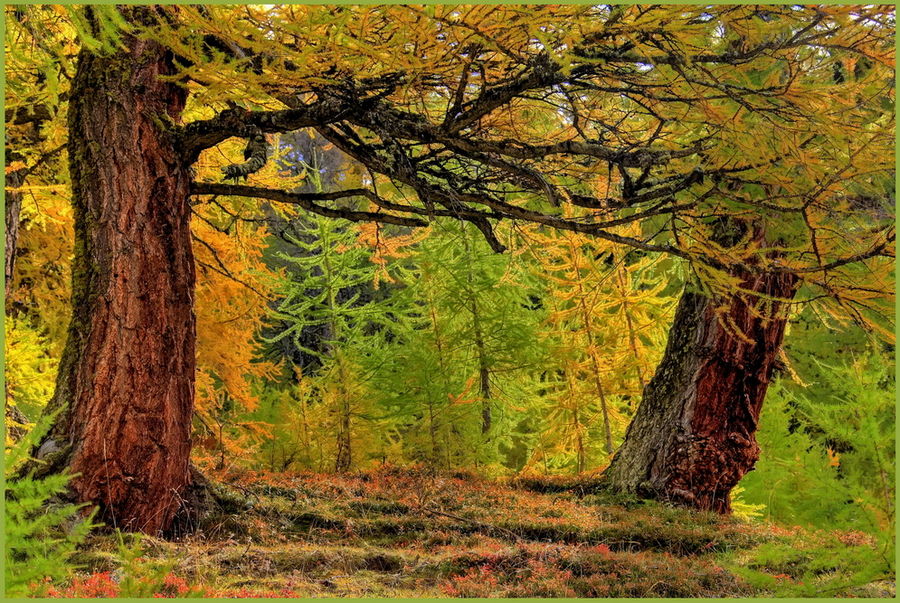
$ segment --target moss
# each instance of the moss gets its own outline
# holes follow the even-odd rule
[[[366,516],[371,514],[386,515],[401,515],[409,513],[410,507],[404,504],[395,501],[372,499],[374,500],[351,501],[348,506],[353,511],[359,516]]]
[[[523,494],[523,490],[473,478],[452,488],[459,509],[452,512],[471,521],[417,513],[398,485],[416,481],[398,471],[388,476],[343,476],[332,481],[319,477],[293,489],[259,484],[248,488],[253,505],[243,512],[217,515],[217,527],[178,543],[155,540],[148,556],[177,559],[177,575],[214,585],[217,592],[244,587],[250,592],[279,592],[286,587],[297,596],[354,596],[433,597],[438,595],[528,597],[547,596],[592,597],[714,597],[771,594],[776,574],[784,572],[800,582],[802,573],[826,580],[833,561],[799,545],[811,538],[803,532],[783,533],[709,513],[697,513],[650,501],[632,506],[613,504],[606,493]],[[105,535],[79,554],[89,572],[113,569],[114,539]],[[766,575],[769,585],[745,581],[742,571]],[[855,586],[838,592],[856,594],[867,592]],[[842,560],[848,550],[832,548]],[[779,546],[759,546],[770,541]]]
[[[51,433],[52,437],[46,439],[42,442],[35,455],[35,461],[26,462],[20,472],[21,474],[30,473],[36,478],[41,478],[56,473],[60,473],[65,469],[69,462],[72,445],[67,443],[60,448],[57,443],[62,436],[65,418],[62,412],[56,419]],[[48,408],[45,412],[51,412]]]
[[[387,573],[400,571],[405,565],[404,559],[401,555],[381,550],[372,550],[338,547],[327,549],[310,549],[294,547],[274,548],[260,548],[235,546],[216,554],[215,562],[219,567],[232,571],[245,571],[262,576],[275,576],[295,573],[321,575],[337,572],[348,573],[363,571]]]
[[[223,513],[241,513],[251,509],[254,505],[253,501],[248,497],[237,490],[224,484],[210,482],[208,486],[209,493],[219,510]]]
[[[318,528],[327,530],[342,529],[347,527],[347,523],[343,520],[323,515],[313,511],[303,511],[293,515],[292,519],[295,526],[299,528],[310,529]]]
[[[296,503],[290,500],[279,498],[261,499],[254,507],[257,514],[268,520],[279,520],[281,525],[295,531],[309,531],[316,528],[329,530],[346,528],[348,524],[345,520],[335,516],[335,510],[331,508],[316,508]]]
[[[251,491],[260,496],[275,497],[286,500],[293,501],[297,501],[300,493],[301,492],[294,488],[283,487],[269,484],[262,484],[250,489]]]
[[[510,483],[513,487],[544,494],[561,493],[571,493],[582,495],[596,492],[600,487],[601,483],[598,477],[587,477],[548,476],[544,477],[525,477],[513,479]]]

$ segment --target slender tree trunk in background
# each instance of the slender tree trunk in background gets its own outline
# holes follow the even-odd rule
[[[604,448],[607,455],[611,455],[613,451],[610,420],[607,402],[601,378],[599,361],[596,353],[595,342],[590,320],[591,316],[583,297],[580,297],[580,304],[582,311],[582,318],[586,333],[591,357],[595,388],[600,402],[601,410],[604,426]]]
[[[22,171],[16,170],[6,175],[5,216],[5,295],[7,305],[6,312],[9,313],[9,299],[13,282],[20,217],[22,202],[22,195],[20,191],[9,189],[17,189],[23,185]],[[10,162],[12,153],[7,153],[7,163]]]
[[[17,189],[23,184],[21,176],[22,172],[17,170],[6,175],[5,206],[5,313],[10,315],[10,295],[12,288],[22,198],[21,192],[8,189]],[[29,421],[13,403],[8,381],[5,381],[5,414],[8,430],[7,435],[15,441],[24,435],[24,431],[15,424],[25,424]],[[15,155],[7,150],[6,159],[8,165]]]
[[[491,391],[490,386],[490,369],[487,356],[486,347],[481,327],[480,316],[477,301],[473,293],[471,305],[471,309],[473,314],[473,324],[476,348],[477,352],[479,369],[480,395],[482,399],[482,407],[481,411],[482,423],[481,431],[483,435],[490,431],[492,424]]]
[[[126,38],[127,50],[104,56],[81,50],[69,106],[69,154],[75,216],[75,255],[73,267],[73,317],[49,411],[63,409],[51,431],[36,453],[53,471],[65,468],[76,474],[69,485],[76,499],[99,506],[99,518],[109,526],[155,534],[169,527],[191,478],[189,461],[195,361],[195,322],[193,310],[194,268],[189,227],[189,175],[165,126],[180,117],[187,95],[183,89],[158,77],[175,73],[168,53],[154,41]],[[150,15],[150,6],[122,9],[127,18],[140,19]]]
[[[699,509],[730,513],[730,491],[754,465],[759,455],[755,434],[762,404],[784,334],[786,320],[781,303],[762,303],[758,297],[739,297],[724,301],[710,298],[699,292],[686,291],[680,300],[662,361],[648,385],[623,443],[602,478],[614,489],[672,501]],[[771,298],[789,299],[794,297],[796,278],[788,274],[734,272],[742,277],[744,289]],[[738,328],[743,336],[723,327],[722,319]]]
[[[469,239],[468,228],[463,228],[463,237],[464,251],[467,262],[467,280],[470,310],[472,314],[472,325],[479,370],[479,389],[482,402],[481,414],[482,422],[481,430],[483,435],[489,434],[492,424],[492,415],[490,381],[490,367],[488,361],[486,347],[482,329],[481,318],[477,297],[474,287],[474,277],[472,265],[472,251]]]
[[[565,369],[562,371],[565,379],[568,398],[571,404],[572,422],[572,428],[575,435],[576,469],[576,473],[580,474],[584,472],[586,468],[586,453],[584,441],[585,426],[581,424],[576,392],[571,370]]]
[[[441,461],[441,454],[437,439],[438,436],[433,402],[429,399],[428,405],[429,421],[429,431],[431,446],[431,461],[432,467],[437,467]]]
[[[620,265],[617,271],[618,286],[623,295],[622,302],[623,313],[626,321],[626,325],[630,347],[635,359],[636,367],[636,375],[638,379],[640,391],[643,392],[646,385],[643,368],[641,364],[640,355],[638,351],[633,319],[632,318],[629,304],[626,297],[626,282],[624,276],[625,267]],[[633,406],[629,398],[629,409]]]
[[[338,389],[338,394],[340,397],[340,413],[337,437],[337,449],[335,465],[335,471],[339,473],[346,472],[350,470],[352,463],[351,434],[351,415],[350,394],[345,388],[347,376],[345,372],[344,361],[342,355],[337,356],[339,375],[339,381],[341,385]]]
[[[346,412],[341,415],[339,430],[337,437],[337,451],[335,463],[335,472],[342,473],[349,471],[352,463],[350,437],[349,415]]]
[[[573,421],[576,431],[576,473],[580,474],[584,472],[586,468],[586,453],[584,443],[584,439],[577,408],[573,411]]]
[[[431,294],[430,289],[426,288],[427,294],[426,300],[428,305],[431,324],[441,377],[443,381],[445,390],[448,388],[448,373],[443,352],[444,348],[441,329],[436,312],[436,302]],[[431,398],[431,394],[429,389],[429,400],[428,404],[429,416],[429,426],[432,449],[432,467],[437,468],[444,460],[444,451],[440,450],[440,445],[438,441],[439,435],[438,413],[435,412],[436,401]],[[446,450],[447,467],[449,470],[449,445]]]

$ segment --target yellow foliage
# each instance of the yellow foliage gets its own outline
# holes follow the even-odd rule
[[[193,221],[195,259],[197,266],[196,308],[197,330],[197,411],[203,415],[215,411],[218,394],[225,393],[246,410],[253,410],[258,403],[250,387],[252,379],[271,376],[275,368],[272,363],[255,361],[254,336],[268,310],[269,291],[266,286],[271,282],[261,260],[265,239],[265,229],[240,223],[231,226],[235,234],[228,234],[212,226],[219,217],[211,208],[204,208],[202,216],[207,219]]]
[[[7,412],[6,417],[8,437],[11,430],[30,427],[52,395],[55,382],[56,365],[57,359],[48,352],[49,347],[45,338],[36,327],[27,320],[6,315],[5,320],[5,388],[6,404],[17,408],[30,423],[24,424],[19,422]]]
[[[553,285],[549,288],[551,311],[547,323],[548,335],[559,339],[554,355],[563,374],[547,418],[550,427],[541,440],[530,463],[545,462],[545,456],[575,451],[578,471],[584,471],[607,463],[611,457],[610,452],[588,451],[588,442],[592,440],[595,450],[608,435],[614,447],[623,437],[633,409],[661,353],[669,314],[674,306],[674,298],[662,294],[666,276],[653,273],[655,261],[649,258],[632,260],[627,256],[630,249],[595,237],[573,233],[531,229],[524,236],[540,266],[541,272]]]
[[[23,193],[15,271],[10,296],[6,301],[7,308],[15,307],[39,318],[40,326],[44,333],[46,344],[54,357],[58,358],[64,344],[70,315],[71,279],[71,266],[73,250],[73,218],[68,196],[47,190],[30,188]]]

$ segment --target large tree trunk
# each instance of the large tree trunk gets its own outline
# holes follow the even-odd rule
[[[786,322],[783,304],[745,295],[725,300],[711,298],[698,291],[685,290],[678,306],[663,359],[645,390],[643,398],[621,446],[603,477],[604,481],[616,490],[667,500],[699,509],[730,513],[730,491],[754,465],[759,455],[755,434],[762,404],[783,337]],[[744,272],[742,288],[768,298],[790,299],[794,296],[796,278],[792,275],[767,273],[752,275]]]
[[[178,119],[186,99],[186,91],[157,77],[174,73],[170,55],[156,42],[129,38],[126,50],[105,56],[81,50],[69,106],[69,155],[75,217],[75,255],[73,269],[73,314],[50,411],[63,411],[37,453],[53,471],[65,468],[78,475],[69,483],[76,500],[98,505],[100,519],[110,526],[153,534],[168,528],[190,481],[189,457],[195,362],[195,321],[193,311],[194,268],[189,227],[189,172],[176,151],[168,126]],[[152,7],[122,9],[132,20],[148,17]]]

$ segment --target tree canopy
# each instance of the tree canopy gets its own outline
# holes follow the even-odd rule
[[[115,48],[122,31],[132,29],[172,50],[179,70],[168,76],[190,91],[186,124],[176,124],[187,159],[228,140],[312,128],[357,162],[364,173],[358,186],[322,194],[297,195],[275,189],[261,176],[253,186],[221,183],[215,171],[200,170],[193,194],[245,196],[292,204],[333,217],[417,226],[442,216],[474,222],[497,251],[507,247],[496,232],[499,222],[535,222],[692,260],[707,284],[722,290],[734,285],[721,270],[733,263],[751,263],[759,270],[794,271],[808,287],[802,299],[830,299],[858,320],[877,310],[872,290],[884,291],[893,238],[893,12],[889,6],[426,6],[163,6],[149,23],[126,23],[117,12],[93,8],[94,26],[76,11],[47,7],[10,8],[7,109],[13,137],[60,111],[72,73],[74,34],[87,46]],[[747,236],[734,247],[717,242],[714,226],[728,219],[751,220],[765,232],[765,245]],[[45,126],[40,142],[20,152],[45,151],[61,142],[61,129]],[[238,159],[232,150],[230,162],[204,152],[199,165],[224,167]],[[242,164],[241,173],[261,170],[264,160]],[[639,234],[623,232],[630,223],[642,224]]]
[[[707,283],[722,289],[734,284],[720,270],[734,263],[754,264],[758,270],[796,272],[808,287],[805,300],[825,294],[858,318],[874,308],[869,289],[883,290],[893,239],[893,38],[891,9],[876,7],[525,7],[359,7],[319,8],[290,6],[271,9],[184,8],[152,34],[165,43],[174,39],[187,86],[199,86],[196,103],[214,111],[230,101],[238,107],[184,127],[186,152],[193,153],[228,136],[247,134],[234,124],[251,123],[269,133],[309,125],[371,172],[363,189],[343,193],[364,198],[375,218],[409,224],[449,215],[474,222],[497,251],[504,247],[494,232],[499,221],[542,223],[692,260]],[[716,240],[716,225],[731,218],[751,221],[766,233],[764,245],[750,236],[729,247]],[[198,181],[195,194],[231,194],[285,200],[284,195],[252,188]],[[316,211],[341,213],[354,220],[374,217],[324,205],[329,199],[292,199]],[[625,234],[624,226],[641,223],[640,234]],[[875,278],[870,286],[860,287],[861,275]],[[217,85],[230,72],[227,92]]]

